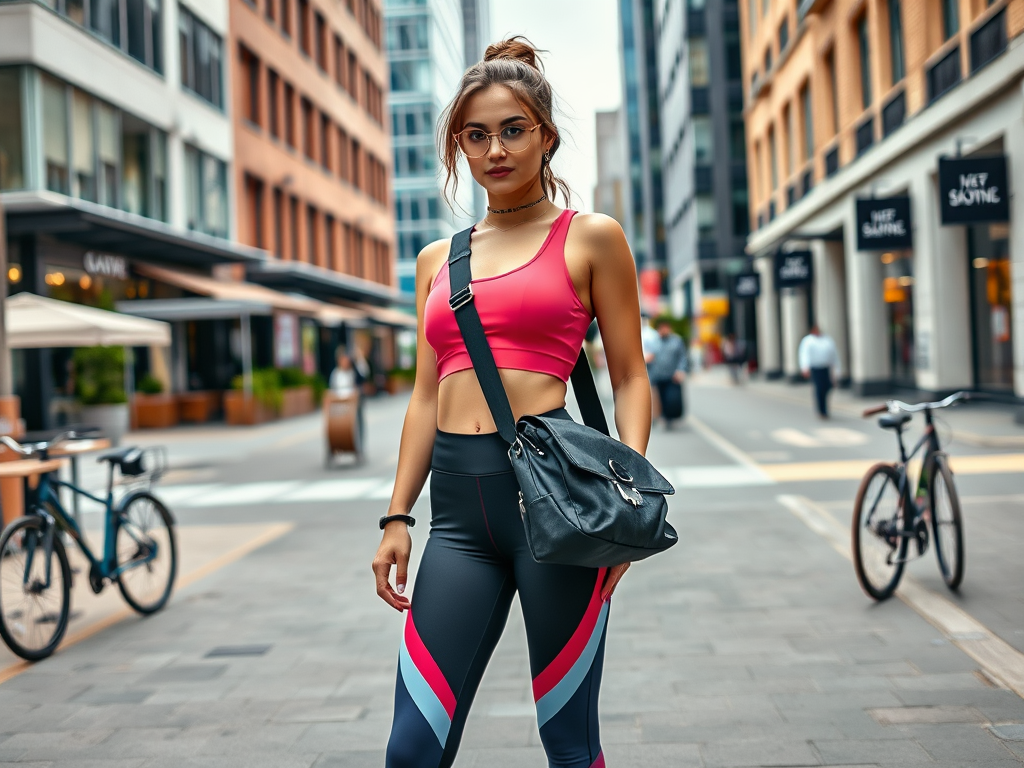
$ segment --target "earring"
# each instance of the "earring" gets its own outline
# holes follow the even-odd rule
[[[543,156],[545,162],[550,162],[551,159],[550,150],[546,150]]]

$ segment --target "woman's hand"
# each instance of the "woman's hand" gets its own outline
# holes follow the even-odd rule
[[[396,521],[387,525],[379,548],[372,563],[372,569],[376,578],[376,590],[381,599],[400,612],[407,610],[411,607],[410,600],[403,595],[407,584],[408,570],[412,541],[406,524],[400,521]],[[396,585],[393,589],[389,581],[392,564],[396,566]]]
[[[603,601],[609,599],[613,593],[618,583],[632,563],[627,562],[622,564],[609,568],[607,572],[605,582],[602,589],[601,596]]]

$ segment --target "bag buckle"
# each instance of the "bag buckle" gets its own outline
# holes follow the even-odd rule
[[[624,500],[625,500],[637,508],[643,503],[643,498],[639,491],[634,488],[625,489],[617,482],[613,482],[616,488]]]
[[[449,298],[449,306],[454,312],[473,300],[474,296],[472,285],[470,284],[458,291]]]

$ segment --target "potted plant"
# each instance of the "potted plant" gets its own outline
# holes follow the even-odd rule
[[[82,418],[85,423],[98,429],[117,446],[129,428],[129,411],[124,388],[124,348],[98,346],[77,349],[74,354],[76,397],[82,405]]]
[[[178,407],[176,399],[173,395],[165,393],[162,381],[151,374],[147,374],[139,382],[136,394],[133,399],[133,417],[134,425],[138,428],[166,428],[178,424]]]
[[[275,368],[253,369],[252,376],[252,395],[247,397],[243,385],[243,377],[239,375],[232,380],[232,390],[224,393],[225,420],[230,425],[250,425],[272,420],[278,417],[281,410],[283,395],[279,373]]]
[[[282,403],[279,416],[283,418],[289,418],[311,412],[315,409],[314,390],[312,377],[304,373],[300,368],[291,367],[279,370],[279,374],[282,390]]]

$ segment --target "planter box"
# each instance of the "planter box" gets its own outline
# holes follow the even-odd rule
[[[98,428],[103,435],[111,440],[112,446],[118,446],[129,427],[129,410],[127,402],[120,404],[82,406],[82,419],[86,425]]]
[[[176,397],[171,394],[136,394],[133,399],[133,422],[136,428],[142,429],[149,428],[166,428],[174,426],[178,423],[178,406]]]
[[[179,393],[176,396],[178,407],[178,416],[181,421],[192,423],[204,423],[210,420],[214,413],[220,409],[221,399],[221,393],[216,391],[194,391]]]
[[[283,389],[280,418],[289,418],[305,414],[315,410],[315,406],[312,387],[307,386]]]
[[[237,391],[229,391],[224,393],[224,400],[225,422],[230,425],[253,425],[273,420],[278,417],[273,411],[252,397],[246,398],[243,392]]]

